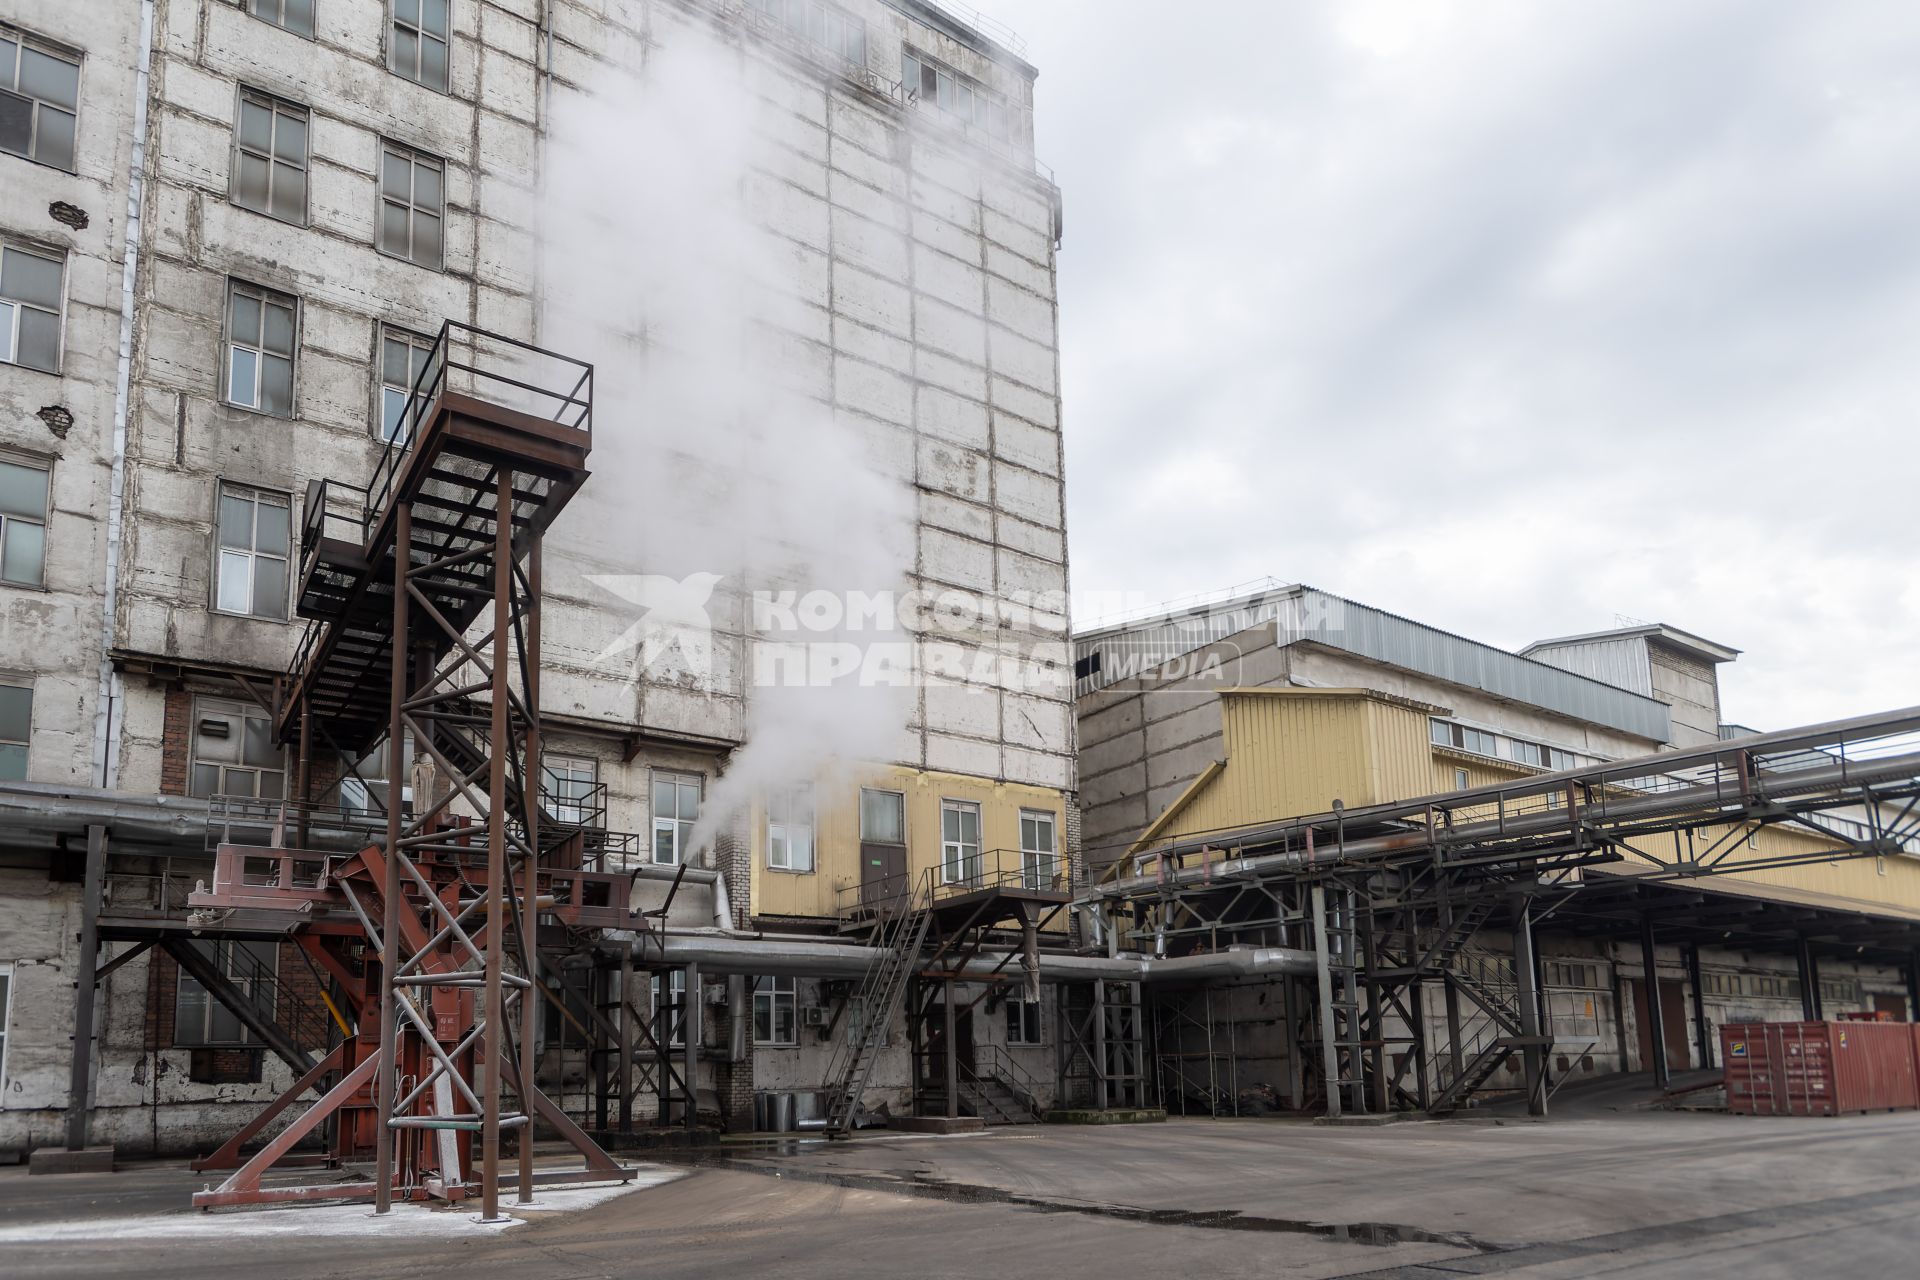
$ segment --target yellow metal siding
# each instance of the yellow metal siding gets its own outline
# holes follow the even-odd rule
[[[752,910],[756,916],[831,918],[845,902],[841,893],[858,885],[861,872],[859,849],[859,791],[864,786],[905,795],[909,869],[915,873],[940,865],[940,804],[946,799],[980,804],[982,855],[998,850],[1017,851],[1020,846],[1019,820],[1022,809],[1049,813],[1054,817],[1056,852],[1064,856],[1066,831],[1064,797],[1060,791],[965,776],[894,767],[851,778],[842,775],[816,784],[815,869],[812,873],[787,872],[766,866],[766,816],[764,806],[756,801],[751,812]]]

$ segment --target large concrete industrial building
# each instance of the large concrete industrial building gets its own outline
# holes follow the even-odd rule
[[[338,985],[362,975],[360,952],[295,943],[296,920],[195,905],[222,839],[286,843],[231,819],[291,798],[380,834],[390,758],[348,715],[294,708],[302,674],[327,647],[328,538],[357,542],[438,392],[457,383],[501,406],[552,397],[611,456],[564,515],[550,492],[542,632],[540,814],[589,850],[583,862],[633,888],[632,908],[717,931],[776,927],[832,937],[871,852],[892,876],[1009,865],[1024,883],[1065,884],[1073,823],[1069,682],[980,675],[918,683],[878,750],[758,792],[695,850],[704,804],[756,721],[744,582],[721,587],[708,670],[597,652],[641,611],[585,579],[729,567],[660,561],[607,535],[610,512],[675,497],[651,457],[678,446],[663,423],[633,420],[649,339],[620,314],[562,349],[558,316],[581,280],[543,278],[552,121],[617,73],[644,83],[653,62],[690,47],[724,73],[751,135],[738,176],[756,256],[780,268],[753,320],[784,361],[751,357],[856,448],[906,513],[900,588],[985,602],[941,643],[1063,671],[1066,571],[1053,300],[1060,200],[1032,149],[1033,70],[1014,42],[919,0],[248,0],[165,0],[88,6],[29,0],[0,22],[0,555],[0,857],[0,1149],[27,1150],[77,1136],[126,1151],[207,1151],[294,1082],[301,1065],[360,1028]],[[663,1070],[691,1075],[695,1106],[747,1124],[755,1085],[820,1085],[845,1026],[848,983],[784,972],[719,978],[703,1038],[673,1064],[618,1042],[668,1004],[683,1052],[687,968],[546,974],[537,1068],[547,1089],[590,1124],[653,1123]],[[897,1031],[867,1078],[875,1100],[910,1108],[906,1035]],[[449,787],[453,761],[419,748],[403,805]],[[645,178],[649,156],[616,152],[595,159]],[[982,1045],[1035,1028],[1032,1015],[989,1026]]]

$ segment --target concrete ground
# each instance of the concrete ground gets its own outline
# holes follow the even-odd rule
[[[1486,1119],[1336,1129],[1293,1120],[1176,1120],[1160,1125],[1096,1128],[1030,1127],[951,1137],[868,1136],[852,1142],[737,1146],[669,1168],[680,1177],[566,1213],[547,1213],[507,1230],[474,1228],[460,1212],[414,1213],[426,1226],[374,1224],[363,1207],[198,1213],[184,1206],[204,1178],[155,1162],[109,1175],[28,1178],[23,1170],[0,1170],[0,1250],[8,1277],[448,1277],[778,1276],[785,1277],[1169,1276],[1440,1277],[1507,1274],[1534,1279],[1612,1275],[1697,1278],[1916,1275],[1920,1231],[1909,1207],[1920,1190],[1920,1112],[1821,1120],[1627,1112],[1591,1103],[1549,1123]]]

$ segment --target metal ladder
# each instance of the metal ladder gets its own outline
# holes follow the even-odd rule
[[[931,923],[932,872],[918,878],[910,895],[900,896],[875,924],[874,944],[878,954],[870,964],[854,997],[860,1010],[859,1027],[849,1026],[849,1032],[827,1073],[830,1094],[826,1130],[829,1137],[844,1137],[852,1128],[871,1069],[891,1023],[904,1005],[907,986]]]

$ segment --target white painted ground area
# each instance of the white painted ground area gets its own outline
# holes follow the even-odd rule
[[[639,1164],[631,1183],[541,1188],[532,1204],[515,1205],[510,1192],[502,1198],[503,1222],[481,1223],[474,1205],[436,1208],[418,1204],[396,1204],[387,1215],[376,1215],[366,1204],[277,1206],[246,1210],[188,1210],[141,1216],[54,1221],[0,1227],[0,1245],[106,1240],[149,1239],[157,1240],[294,1237],[350,1237],[354,1238],[445,1237],[511,1229],[536,1214],[554,1214],[588,1209],[626,1194],[685,1177],[685,1170]]]

